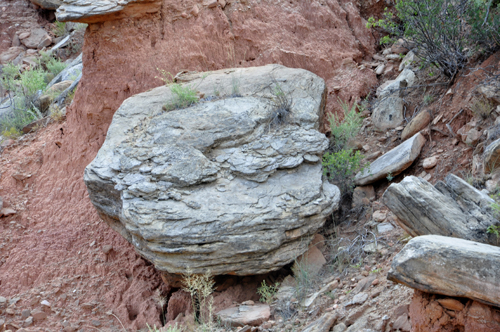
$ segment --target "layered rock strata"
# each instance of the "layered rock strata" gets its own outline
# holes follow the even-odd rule
[[[132,243],[139,253],[154,263],[159,270],[171,273],[202,273],[247,275],[265,273],[279,268],[306,251],[314,234],[338,205],[340,194],[339,189],[322,178],[321,156],[328,146],[328,139],[318,131],[319,119],[324,108],[325,84],[321,78],[304,70],[269,65],[255,68],[224,70],[199,75],[186,85],[197,90],[204,99],[189,108],[165,112],[162,108],[175,98],[170,89],[163,86],[127,99],[115,114],[105,142],[94,161],[86,168],[84,178],[92,201],[103,219]],[[291,106],[289,115],[281,118],[283,104],[279,102],[279,96],[284,96]]]

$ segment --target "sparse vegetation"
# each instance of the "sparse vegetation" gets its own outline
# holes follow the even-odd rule
[[[272,303],[274,297],[277,292],[279,287],[279,283],[275,283],[275,285],[267,285],[265,281],[266,280],[263,280],[260,287],[257,290],[257,294],[261,295],[260,300],[261,302],[268,303],[268,304]]]
[[[360,113],[355,112],[360,106],[354,102],[351,108],[348,103],[338,99],[338,101],[343,111],[343,121],[341,116],[337,114],[333,113],[329,119],[332,139],[331,148],[333,152],[337,152],[345,148],[349,140],[354,138],[358,134],[362,124],[363,119],[361,117]]]
[[[270,127],[277,127],[287,122],[288,119],[291,112],[292,100],[282,89],[280,85],[277,82],[274,88],[272,102],[273,100],[273,105],[274,109],[271,115],[271,120]]]
[[[54,24],[54,28],[53,26],[52,32],[56,37],[60,37],[65,35],[66,33],[66,23],[64,22],[55,21]]]
[[[172,74],[164,70],[158,69],[162,77],[156,77],[164,81],[165,85],[169,87],[174,96],[170,102],[163,106],[163,110],[168,111],[173,111],[171,110],[186,108],[196,103],[199,99],[197,95],[196,90],[190,85],[186,84],[182,85],[178,83],[174,82],[174,78]]]
[[[213,298],[212,294],[214,290],[215,282],[211,273],[208,271],[202,275],[188,274],[184,275],[183,282],[183,289],[190,294],[195,314],[195,319],[198,326],[197,331],[210,331],[214,328],[213,311]]]
[[[311,289],[313,285],[313,281],[314,277],[311,272],[307,265],[307,259],[303,258],[304,259],[297,259],[292,267],[292,271],[296,282],[296,291],[295,293],[298,300],[300,301],[304,300],[307,295]]]
[[[386,9],[384,13],[384,18],[376,21],[373,17],[368,20],[367,28],[380,28],[389,34],[381,39],[381,43],[390,43],[401,37],[409,45],[414,45],[418,48],[417,56],[428,64],[435,66],[449,78],[454,78],[460,69],[465,66],[469,57],[478,50],[487,50],[500,46],[500,6],[492,1],[480,0],[476,1],[464,0],[396,0],[395,14]]]

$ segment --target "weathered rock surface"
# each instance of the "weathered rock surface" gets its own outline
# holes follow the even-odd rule
[[[488,174],[499,168],[500,168],[500,139],[497,139],[489,144],[485,149],[483,155],[483,160],[484,174]]]
[[[213,274],[259,274],[274,270],[292,261],[307,250],[309,242],[331,212],[337,207],[340,195],[339,189],[322,179],[321,162],[306,162],[304,155],[321,156],[328,145],[328,139],[316,130],[323,105],[325,88],[324,81],[310,72],[273,65],[256,68],[224,70],[200,75],[190,85],[206,96],[212,96],[215,88],[223,96],[231,96],[236,79],[241,97],[227,97],[199,103],[189,108],[167,112],[161,109],[173,96],[169,88],[160,87],[126,100],[115,115],[104,144],[95,159],[85,170],[84,178],[92,201],[103,219],[132,243],[143,256],[154,263],[159,270],[171,273],[204,273],[209,268]],[[270,124],[276,108],[271,100],[276,81],[293,103],[290,116],[283,125],[275,127]]]
[[[401,135],[401,140],[403,141],[413,136],[417,133],[423,129],[430,123],[431,119],[431,112],[429,111],[425,111],[421,112],[408,123],[404,129]]]
[[[400,91],[407,87],[411,87],[415,83],[416,77],[414,72],[407,68],[402,71],[395,80],[388,81],[379,87],[376,94],[378,98],[378,100],[373,110],[372,117],[373,123],[379,130],[385,130],[398,127],[403,121],[403,108],[404,104],[403,100],[400,96]]]
[[[406,177],[399,183],[391,184],[383,196],[384,203],[398,218],[399,225],[413,236],[433,234],[460,238],[478,242],[496,245],[497,241],[494,235],[487,233],[487,229],[490,225],[494,225],[498,222],[491,212],[492,199],[453,174],[449,174],[445,179],[445,182],[438,181],[435,186],[420,178],[413,176]]]
[[[336,313],[325,313],[324,315],[315,321],[309,324],[302,332],[326,332],[330,331],[330,328],[334,325],[337,320],[338,316]]]
[[[20,55],[24,50],[22,47],[10,47],[9,49],[1,54],[0,55],[0,64],[5,64],[10,62]]]
[[[373,183],[386,177],[389,175],[395,176],[399,174],[411,165],[415,159],[419,156],[421,150],[426,141],[425,137],[422,134],[418,133],[416,135],[402,143],[377,159],[361,172],[358,173],[355,178],[355,184],[361,186]]]
[[[258,326],[270,319],[270,305],[257,303],[253,305],[241,305],[237,307],[230,308],[220,311],[215,315],[220,319],[222,323],[228,324],[231,326],[243,326],[247,325],[252,326]]]
[[[41,28],[37,28],[39,29],[33,29],[28,37],[21,40],[21,43],[27,47],[28,48],[36,49],[38,48],[42,48],[48,46],[52,43],[52,39],[51,38],[45,30]]]
[[[402,251],[395,256],[388,275],[388,279],[405,284],[410,287],[426,292],[440,294],[449,296],[466,297],[489,305],[500,306],[500,285],[497,279],[500,268],[500,248],[493,246],[466,240],[434,235],[418,236],[409,241]]]
[[[102,0],[86,1],[88,2],[77,0],[65,0],[62,5],[58,7],[56,14],[57,19],[62,22],[69,21],[73,21],[91,23],[136,16],[143,15],[147,13],[156,13],[161,7],[162,0]]]
[[[29,0],[33,3],[45,9],[55,10],[56,9],[64,2],[61,0]]]

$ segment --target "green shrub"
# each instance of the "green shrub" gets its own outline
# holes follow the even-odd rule
[[[18,79],[20,75],[20,70],[19,66],[8,63],[2,69],[2,74],[0,78],[0,81],[3,86],[8,90],[12,92],[16,91],[16,84]]]
[[[268,304],[272,303],[274,297],[278,290],[279,284],[280,283],[275,283],[275,285],[267,285],[265,281],[266,280],[263,280],[260,287],[257,290],[257,295],[258,293],[261,297],[260,296],[260,301]]]
[[[66,27],[65,29],[66,23],[64,22],[55,21],[54,26],[52,30],[52,32],[56,37],[60,37],[65,35],[66,33]]]
[[[28,98],[33,98],[41,89],[42,91],[46,88],[47,84],[45,81],[45,73],[42,69],[36,68],[38,69],[27,70],[23,72],[20,76],[20,81],[22,88],[24,96]]]
[[[403,38],[408,44],[412,44],[418,47],[417,56],[426,62],[439,68],[447,77],[452,78],[466,65],[468,57],[481,46],[486,50],[500,45],[499,40],[500,17],[498,3],[495,8],[491,1],[475,0],[396,0],[395,15],[386,9],[383,19],[377,21],[373,17],[368,20],[367,28],[380,27],[390,34],[381,39],[381,43],[388,43],[393,41],[397,38]]]
[[[161,76],[162,77],[156,77],[164,82],[170,89],[174,96],[170,102],[163,106],[164,111],[170,111],[172,110],[186,108],[196,103],[199,99],[197,95],[196,90],[189,85],[188,84],[182,85],[174,82],[174,78],[172,74],[161,69],[157,69]]]
[[[14,127],[12,127],[8,129],[4,129],[1,134],[1,135],[6,138],[10,138],[14,139],[20,136],[21,134],[21,132],[17,129]]]
[[[340,116],[336,114],[332,114],[329,120],[330,124],[331,133],[332,141],[332,145],[331,149],[335,152],[337,152],[344,149],[349,140],[353,138],[358,134],[362,124],[361,114],[356,112],[356,109],[360,107],[357,103],[353,103],[352,108],[345,102],[340,99],[337,99],[343,111],[343,122]]]
[[[364,156],[358,151],[355,152],[351,149],[345,149],[338,152],[327,152],[323,157],[323,172],[332,182],[338,186],[343,196],[352,194],[355,186],[354,183],[354,176],[359,172],[363,170],[367,165],[363,166],[361,162]]]
[[[46,64],[46,66],[49,72],[55,77],[67,67],[67,64],[64,63],[58,59],[54,58],[51,58]]]

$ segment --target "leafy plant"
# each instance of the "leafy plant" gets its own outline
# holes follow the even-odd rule
[[[64,63],[58,59],[57,59],[53,57],[46,62],[46,66],[49,72],[55,77],[67,67],[67,64]]]
[[[52,32],[56,37],[60,37],[65,35],[66,33],[66,23],[64,22],[55,21],[54,24],[54,28],[53,26]]]
[[[500,226],[498,226],[490,225],[487,229],[487,233],[496,235],[497,243],[498,244],[500,236]]]
[[[343,121],[340,115],[332,114],[329,120],[332,138],[332,151],[337,152],[343,150],[349,140],[353,138],[358,134],[362,124],[361,114],[356,112],[356,109],[359,107],[357,103],[353,103],[351,108],[348,103],[338,99],[338,101],[343,111]]]
[[[17,138],[17,137],[21,136],[21,132],[17,129],[14,127],[12,127],[8,129],[4,129],[1,134],[3,137],[13,139]]]
[[[279,283],[275,283],[275,285],[267,285],[265,281],[266,280],[263,280],[260,287],[257,290],[257,295],[258,293],[261,297],[260,296],[260,301],[268,304],[272,303],[273,298],[277,292],[278,291]]]
[[[378,268],[376,269],[372,269],[374,270],[370,271],[370,274],[376,274],[382,271],[382,268]]]
[[[449,78],[454,78],[458,71],[466,65],[468,57],[481,46],[486,49],[499,45],[500,11],[498,5],[494,8],[492,0],[396,0],[395,15],[386,9],[382,20],[375,20],[372,16],[368,21],[367,28],[378,27],[390,34],[381,39],[381,43],[390,43],[401,37],[409,45],[414,44],[418,49],[417,56],[424,61],[437,67]]]
[[[389,172],[386,177],[386,179],[389,181],[387,182],[391,182],[394,178],[393,174],[390,172]]]
[[[21,74],[19,66],[15,65],[11,63],[7,63],[2,69],[2,74],[0,77],[0,82],[5,88],[6,89],[12,92],[16,90],[16,86],[17,80]]]
[[[323,157],[323,174],[339,187],[343,195],[351,195],[355,187],[354,182],[354,178],[355,174],[365,169],[368,165],[362,165],[363,155],[358,151],[355,152],[351,149],[345,149],[335,153],[327,152]]]

